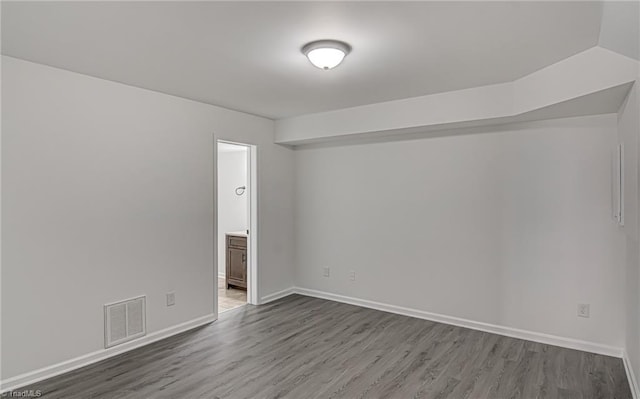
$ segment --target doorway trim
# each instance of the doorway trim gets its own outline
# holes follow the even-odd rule
[[[247,242],[247,304],[259,305],[258,252],[258,175],[257,171],[258,157],[257,146],[252,144],[239,142],[220,138],[216,138],[215,142],[214,175],[214,199],[215,203],[214,210],[214,282],[214,309],[217,319],[218,315],[218,272],[219,268],[218,261],[218,251],[225,248],[218,248],[218,184],[219,180],[218,159],[218,144],[223,143],[246,147],[247,149],[247,182],[248,188],[247,215],[249,232]]]

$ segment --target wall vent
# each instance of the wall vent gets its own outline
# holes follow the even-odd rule
[[[104,305],[105,335],[105,349],[134,339],[146,335],[146,296],[142,296],[134,298]]]

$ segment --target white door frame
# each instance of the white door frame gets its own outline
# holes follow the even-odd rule
[[[247,175],[248,189],[246,190],[248,194],[247,209],[249,232],[247,246],[247,303],[255,305],[259,304],[258,263],[258,199],[257,146],[250,144],[217,138],[215,141],[214,194],[215,198],[214,215],[214,276],[215,280],[214,289],[214,312],[217,319],[218,313],[218,286],[217,282],[218,276],[218,250],[225,250],[218,247],[218,145],[219,143],[223,143],[243,146],[247,148]]]

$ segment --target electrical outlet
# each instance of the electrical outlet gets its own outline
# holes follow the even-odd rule
[[[356,279],[356,275],[355,271],[351,271],[349,274],[349,278],[351,281],[355,281]]]
[[[588,304],[578,304],[577,315],[580,317],[589,318],[590,316],[590,305]]]
[[[171,292],[166,294],[166,306],[174,306],[175,304],[175,293],[173,292]]]
[[[330,275],[330,268],[328,267],[324,267],[323,270],[323,276],[325,277],[329,277]]]

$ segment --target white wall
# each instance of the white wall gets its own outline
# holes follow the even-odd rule
[[[293,285],[293,151],[273,144],[273,121],[8,57],[2,57],[2,232],[2,380],[104,348],[102,304],[140,294],[147,294],[147,326],[150,333],[214,312],[214,137],[257,145],[259,176],[259,297]],[[165,292],[176,291],[176,306],[165,308]]]
[[[604,1],[602,4],[602,18],[598,45],[637,60],[640,60],[640,2],[636,1]]]
[[[226,268],[225,233],[230,232],[243,231],[248,229],[248,189],[239,197],[235,192],[235,188],[243,186],[248,187],[247,174],[247,147],[241,147],[242,151],[218,152],[218,264],[218,275],[225,275]]]
[[[2,216],[2,380],[103,348],[102,304],[140,294],[147,294],[149,333],[213,312],[213,191],[215,138],[258,145],[259,185],[259,298],[294,285],[294,239],[298,245],[296,283],[300,286],[475,320],[623,347],[629,351],[637,373],[640,356],[631,354],[637,344],[637,278],[627,278],[626,295],[624,278],[640,274],[629,253],[638,256],[626,237],[627,263],[620,262],[619,251],[626,246],[610,217],[610,152],[616,141],[616,122],[624,139],[637,121],[637,90],[617,119],[614,115],[558,120],[500,128],[488,133],[374,144],[293,150],[273,144],[273,122],[266,119],[2,56]],[[591,319],[576,318],[576,303],[591,302]],[[174,308],[164,307],[164,293],[174,289],[178,301]],[[322,278],[322,266],[331,266],[331,278]],[[356,282],[348,281],[349,270],[357,271]]]
[[[616,115],[564,119],[497,128],[493,132],[418,140],[332,147],[302,148],[296,151],[296,284],[302,287],[493,324],[566,337],[620,348],[624,347],[624,272],[618,251],[623,247],[611,214],[611,152],[616,142]],[[576,316],[578,303],[591,303],[591,317],[587,319]],[[323,278],[322,267],[331,267],[331,277]],[[348,272],[356,271],[356,282],[349,281]]]
[[[637,381],[640,381],[640,250],[638,228],[638,201],[639,173],[638,152],[640,129],[640,104],[638,99],[640,90],[637,81],[625,103],[618,114],[618,122],[619,140],[624,144],[625,174],[624,194],[625,226],[620,229],[626,244],[626,276],[625,280],[626,304],[626,350]]]

